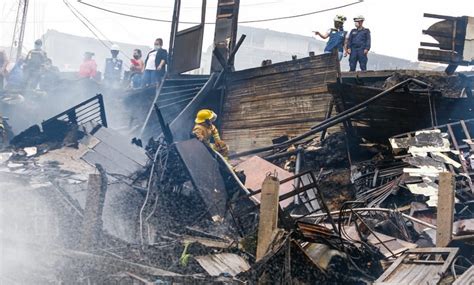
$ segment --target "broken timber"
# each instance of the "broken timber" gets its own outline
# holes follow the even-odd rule
[[[83,229],[81,243],[81,248],[86,249],[93,248],[99,244],[102,232],[102,215],[107,187],[107,177],[105,171],[101,166],[97,164],[97,168],[101,174],[89,174],[88,189],[84,214],[83,225],[82,224]]]
[[[444,172],[439,174],[438,204],[437,211],[437,224],[436,247],[443,247],[447,246],[451,242],[453,229],[454,202],[454,198],[455,188],[453,174],[450,172]]]
[[[274,176],[268,175],[265,179],[262,185],[261,199],[259,223],[258,234],[258,240],[256,258],[258,262],[261,258],[265,255],[272,240],[273,233],[277,227],[278,218],[279,202],[279,189],[280,183],[278,179]]]

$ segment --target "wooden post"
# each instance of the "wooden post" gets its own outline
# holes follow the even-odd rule
[[[264,181],[262,185],[260,209],[259,219],[258,238],[256,258],[257,261],[261,259],[266,253],[271,243],[273,234],[277,226],[278,221],[279,199],[279,190],[280,182],[276,177],[272,176],[267,176]]]
[[[452,239],[454,208],[454,198],[455,186],[453,177],[452,173],[448,172],[439,173],[438,201],[437,214],[437,224],[436,247],[447,247]]]
[[[105,172],[102,168],[98,166],[100,174],[90,174],[89,176],[87,193],[83,219],[82,224],[82,232],[80,244],[82,249],[87,250],[96,247],[99,243],[102,236],[102,216],[106,192],[107,186],[107,178]]]

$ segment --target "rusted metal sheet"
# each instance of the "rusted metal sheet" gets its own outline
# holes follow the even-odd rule
[[[209,275],[214,276],[218,276],[225,273],[234,276],[242,272],[246,271],[250,269],[250,267],[247,261],[239,255],[230,253],[220,253],[220,254],[201,256],[194,257],[200,265]]]
[[[418,248],[409,250],[396,260],[374,283],[379,285],[386,284],[438,284],[442,275],[448,270],[450,265],[458,252],[458,248]]]
[[[239,164],[235,167],[237,171],[243,170],[246,176],[245,187],[251,189],[255,191],[260,189],[264,180],[268,173],[276,173],[279,180],[282,180],[293,176],[293,174],[263,159],[257,156],[254,156],[250,158]],[[285,194],[292,191],[295,188],[289,183],[285,183],[280,185],[280,195]],[[287,199],[280,202],[280,206],[284,208],[290,204],[292,200],[291,199]],[[260,201],[260,193],[253,196],[255,200]]]
[[[231,150],[236,152],[272,144],[272,139],[286,135],[290,137],[296,136],[309,130],[311,126],[324,120],[331,98],[327,89],[327,84],[336,82],[339,72],[339,62],[333,54],[326,54],[255,68],[240,71],[229,74],[227,80],[227,90],[223,109],[221,130],[224,138],[229,145]]]

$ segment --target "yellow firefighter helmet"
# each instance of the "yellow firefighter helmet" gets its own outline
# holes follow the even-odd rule
[[[217,116],[212,110],[206,109],[201,109],[197,114],[195,121],[195,123],[202,123],[206,121],[206,120],[213,121],[217,118]]]

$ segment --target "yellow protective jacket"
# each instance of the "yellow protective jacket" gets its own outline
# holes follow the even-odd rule
[[[193,128],[192,132],[196,138],[208,146],[212,148],[217,151],[225,157],[229,156],[228,155],[228,148],[225,143],[221,139],[218,130],[215,126],[211,124],[202,123],[200,124],[195,124],[194,128]],[[211,137],[214,141],[214,144],[211,144]]]
[[[215,143],[221,140],[217,128],[213,125],[212,124],[208,125],[204,123],[200,124],[195,124],[195,125],[192,132],[198,140],[202,141],[204,143],[209,146],[210,146],[211,142],[211,138],[213,138]]]

